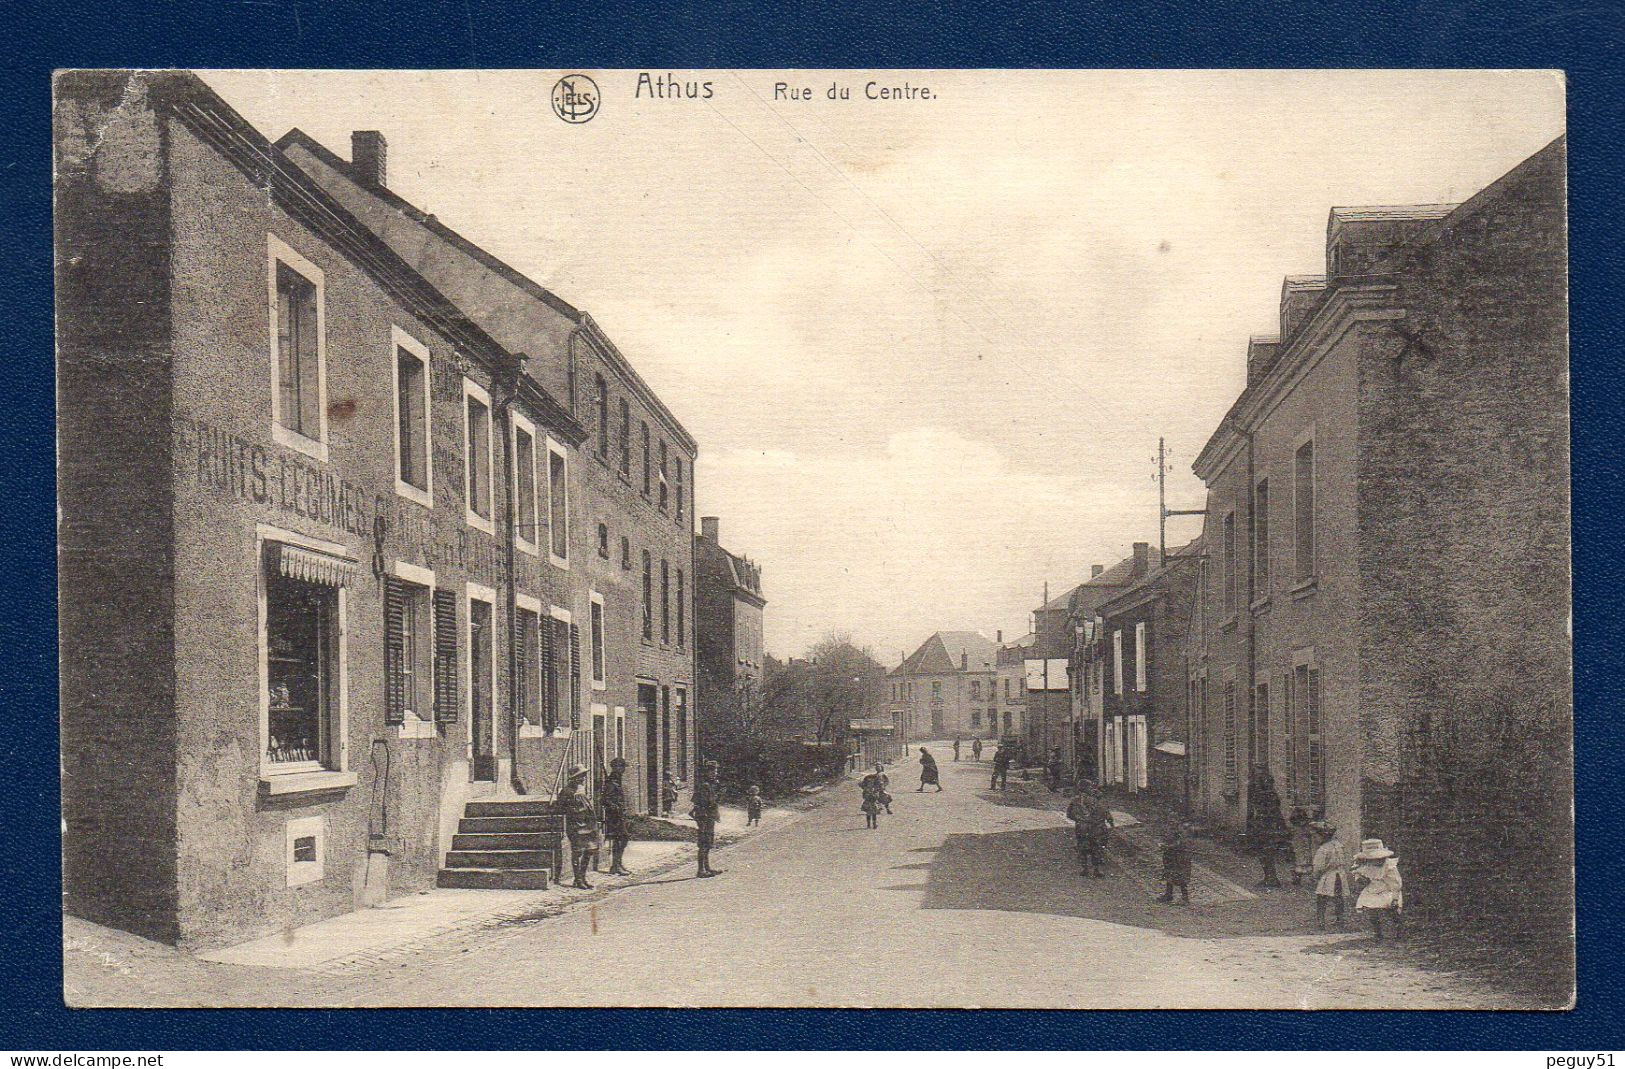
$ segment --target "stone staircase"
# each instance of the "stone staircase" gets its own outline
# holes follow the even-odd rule
[[[520,889],[545,889],[564,862],[564,822],[550,800],[530,797],[494,800],[488,799],[467,802],[450,850],[437,877],[438,888]]]

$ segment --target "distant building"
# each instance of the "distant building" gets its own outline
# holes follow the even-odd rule
[[[764,659],[763,642],[765,599],[762,592],[760,568],[744,556],[730,552],[721,545],[719,517],[701,517],[701,534],[695,538],[695,635],[699,680],[699,707],[702,712],[701,749],[710,752],[709,743],[742,731],[751,719],[753,705],[759,701]]]
[[[997,646],[979,633],[968,631],[940,631],[929,637],[920,647],[889,674],[889,700],[903,723],[907,739],[942,739],[985,734],[985,728],[972,727],[983,723],[994,692]]]
[[[1000,642],[996,659],[996,702],[988,707],[983,733],[989,738],[1012,736],[1024,739],[1027,725],[1026,658],[1034,637],[1029,633],[1009,643]]]
[[[1209,563],[1191,649],[1193,808],[1208,821],[1240,829],[1247,813],[1248,764],[1267,766],[1287,803],[1323,813],[1349,845],[1377,836],[1407,859],[1407,899],[1453,909],[1466,900],[1500,940],[1544,935],[1564,943],[1572,936],[1572,725],[1564,142],[1559,139],[1463,204],[1333,209],[1328,218],[1325,277],[1287,279],[1281,294],[1279,335],[1249,344],[1246,387],[1194,463],[1208,490],[1204,533]],[[1525,880],[1508,858],[1540,856],[1541,879]]]

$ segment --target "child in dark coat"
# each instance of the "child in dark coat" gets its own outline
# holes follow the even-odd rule
[[[1175,889],[1179,891],[1181,904],[1190,904],[1189,885],[1191,874],[1191,848],[1186,829],[1182,824],[1170,824],[1164,831],[1161,850],[1164,890],[1158,901],[1169,903],[1173,901]]]
[[[762,807],[761,788],[757,785],[751,785],[748,789],[746,800],[747,810],[747,826],[759,824],[761,819]]]

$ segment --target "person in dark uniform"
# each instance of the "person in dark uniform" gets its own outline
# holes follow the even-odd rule
[[[1277,856],[1290,843],[1290,832],[1283,815],[1281,801],[1270,770],[1264,766],[1254,766],[1248,797],[1248,809],[1245,829],[1248,844],[1259,860],[1262,872],[1260,886],[1267,891],[1280,887],[1276,866]]]
[[[623,779],[627,764],[625,758],[617,757],[611,761],[609,774],[605,781],[602,794],[603,834],[611,848],[611,864],[609,875],[632,875],[624,866],[624,855],[630,836],[627,809],[627,802]]]
[[[961,758],[961,739],[956,735],[953,740],[953,749],[954,761],[958,762]]]
[[[1046,766],[1046,773],[1047,785],[1052,792],[1059,792],[1063,777],[1063,770],[1062,751],[1060,747],[1054,747]]]
[[[1008,775],[1011,762],[1011,753],[1008,747],[1001,743],[995,751],[992,762],[993,770],[989,789],[1007,789],[1008,783]]]
[[[943,789],[940,783],[939,769],[934,757],[922,746],[920,758],[921,771],[920,776],[920,785],[916,792],[924,792],[926,785],[935,785],[939,794]]]
[[[556,802],[558,811],[564,816],[566,833],[570,841],[575,888],[591,889],[592,885],[587,882],[586,876],[596,838],[596,819],[591,805],[581,790],[589,771],[585,765],[575,764],[569,769],[565,787],[559,791]]]
[[[698,824],[698,878],[708,878],[721,874],[710,866],[709,857],[715,841],[715,829],[719,817],[720,787],[718,782],[719,766],[715,760],[705,762],[704,769],[698,777],[693,794],[690,814]]]
[[[1094,786],[1086,781],[1079,783],[1065,816],[1074,823],[1076,844],[1085,876],[1102,877],[1106,846],[1114,821],[1109,808]]]

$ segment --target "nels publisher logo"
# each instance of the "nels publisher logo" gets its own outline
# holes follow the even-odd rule
[[[600,101],[600,92],[592,78],[584,74],[571,74],[560,78],[552,90],[551,101],[553,109],[558,117],[567,123],[578,124],[591,120],[597,113]]]

